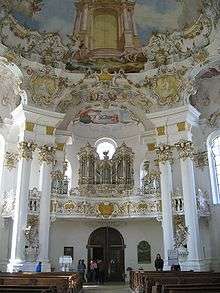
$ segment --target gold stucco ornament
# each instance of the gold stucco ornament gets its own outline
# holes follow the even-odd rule
[[[109,217],[114,213],[114,209],[115,209],[113,204],[111,203],[100,203],[97,207],[98,213],[105,217]]]
[[[166,71],[152,77],[146,77],[145,80],[146,81],[145,85],[151,89],[156,96],[158,101],[158,104],[163,106],[166,105],[171,105],[179,101],[180,100],[181,92],[183,88],[183,75],[185,74],[186,70],[186,69],[175,70],[174,68],[174,70],[166,72]]]

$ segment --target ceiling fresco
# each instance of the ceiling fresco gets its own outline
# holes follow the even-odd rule
[[[137,0],[135,6],[134,12],[135,20],[138,30],[139,35],[144,44],[149,39],[153,32],[164,32],[168,31],[181,30],[193,23],[198,17],[202,7],[200,0],[153,0]],[[64,37],[73,33],[74,25],[74,21],[76,13],[75,9],[74,0],[6,0],[4,4],[19,23],[23,25],[27,28],[41,32],[57,32]]]
[[[209,18],[218,14],[218,7],[211,4],[206,9],[204,3],[213,0],[157,0],[153,1],[149,0],[125,1],[117,0],[81,0],[77,1],[69,0],[9,0],[0,2],[0,39],[3,44],[17,54],[29,60],[74,72],[85,72],[89,69],[96,71],[106,67],[112,73],[121,69],[126,72],[139,72],[147,67],[156,68],[161,65],[167,64],[184,60],[208,45],[212,24]]]

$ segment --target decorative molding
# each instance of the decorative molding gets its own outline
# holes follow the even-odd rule
[[[27,226],[25,230],[25,237],[26,241],[25,250],[25,256],[27,261],[31,261],[33,262],[37,261],[38,256],[39,252],[39,220],[38,216],[34,215],[28,215],[27,224]]]
[[[23,158],[27,160],[32,160],[32,154],[35,150],[37,146],[34,142],[22,141],[24,142],[19,142],[18,146],[19,154],[19,158]]]
[[[177,123],[177,128],[178,132],[181,132],[187,130],[187,124],[184,120],[184,122],[181,122]]]
[[[168,161],[172,163],[173,160],[172,155],[172,146],[168,145],[163,144],[165,145],[160,145],[156,147],[156,153],[158,157],[158,162],[160,163],[164,163]]]
[[[64,143],[56,143],[56,149],[59,151],[64,151],[65,145]]]
[[[174,218],[175,228],[176,226],[175,241],[175,246],[176,248],[180,248],[184,247],[187,243],[187,239],[189,234],[188,229],[185,225],[185,223],[184,216],[178,215]]]
[[[55,156],[55,148],[52,146],[44,145],[40,147],[39,148],[39,156],[41,163],[43,162],[47,162],[45,163],[50,164],[54,162]]]
[[[25,130],[32,132],[33,132],[35,124],[36,123],[26,121],[25,124]]]
[[[9,152],[7,152],[5,153],[4,162],[4,166],[6,166],[9,171],[10,171],[15,168],[16,168],[16,165],[18,161],[18,154],[13,153]]]
[[[156,147],[156,144],[154,143],[148,143],[147,146],[148,151],[154,151]]]
[[[54,133],[55,127],[50,126],[46,126],[46,135],[48,135],[52,136]]]
[[[161,126],[156,128],[156,132],[158,136],[162,136],[165,135],[165,126]]]
[[[204,168],[205,167],[209,165],[208,156],[208,155],[207,151],[203,151],[203,152],[194,153],[193,159],[194,161],[195,167],[203,170]]]
[[[194,159],[193,158],[193,150],[194,150],[192,141],[182,140],[181,141],[175,144],[175,146],[179,154],[179,158],[185,160],[188,158]]]

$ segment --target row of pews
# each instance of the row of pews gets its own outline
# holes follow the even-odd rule
[[[211,293],[216,292],[220,293],[220,273],[216,272],[208,272],[174,271],[155,272],[151,271],[130,271],[130,287],[132,292],[139,293]]]
[[[79,274],[71,272],[67,273],[54,272],[52,273],[0,273],[0,292],[3,293],[9,292],[18,293],[51,293],[77,293],[81,292],[82,288],[82,283]]]

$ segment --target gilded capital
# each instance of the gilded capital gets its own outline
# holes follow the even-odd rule
[[[183,159],[184,160],[188,159],[186,158],[191,158],[192,160],[193,156],[193,152],[194,148],[193,147],[193,143],[191,141],[183,140],[175,144],[175,146],[179,154],[179,158]]]
[[[208,155],[207,151],[205,151],[201,152],[195,153],[193,159],[194,159],[195,167],[202,169],[207,166],[209,165],[208,159]]]
[[[5,165],[10,172],[12,169],[16,168],[16,165],[18,161],[18,154],[12,153],[10,152],[6,152],[4,158],[4,167]]]
[[[45,163],[50,164],[54,162],[55,156],[55,148],[52,146],[46,145],[42,145],[44,146],[39,147],[39,157],[41,162],[47,162]]]
[[[172,146],[163,144],[164,145],[160,145],[156,147],[156,153],[158,158],[158,162],[161,163],[165,163],[166,161],[170,161],[172,163],[173,158],[172,157]]]
[[[19,153],[19,157],[22,158],[26,159],[27,160],[32,160],[32,154],[36,148],[36,144],[32,142],[24,141],[23,142],[19,142],[18,147]]]

